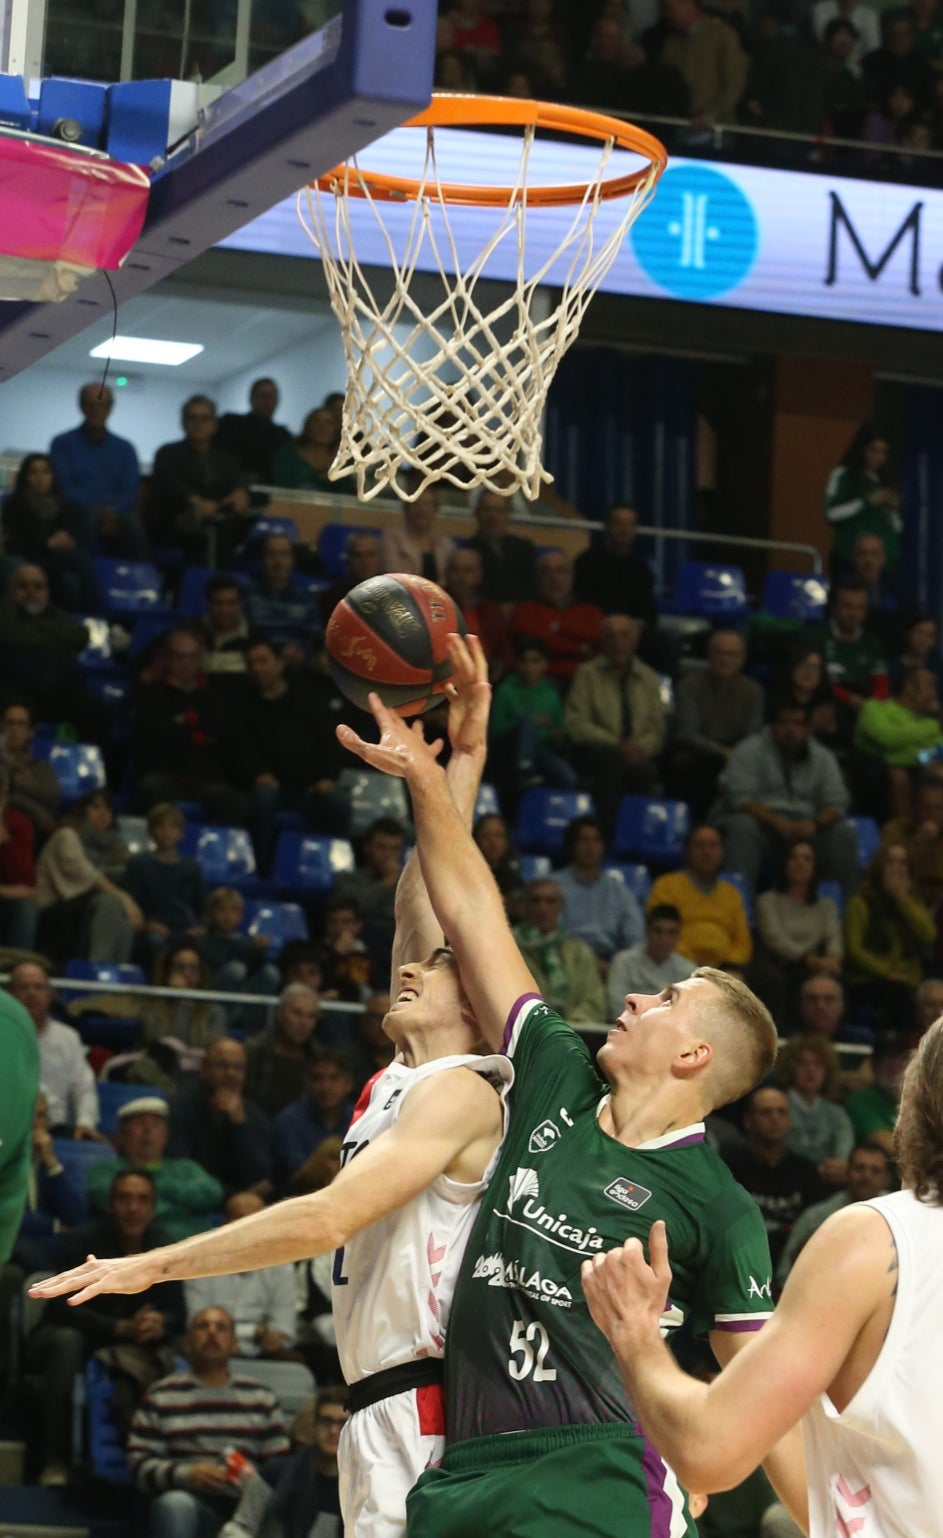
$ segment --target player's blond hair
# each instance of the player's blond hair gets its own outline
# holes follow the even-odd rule
[[[913,1189],[918,1200],[935,1205],[943,1205],[943,1017],[940,1017],[924,1034],[906,1070],[903,1081],[900,1109],[894,1136],[895,1155],[903,1184]]]
[[[714,1053],[708,1072],[711,1097],[715,1108],[740,1098],[767,1077],[775,1062],[778,1046],[777,1030],[769,1011],[743,981],[717,968],[702,965],[692,976],[709,982],[720,997],[709,1011],[708,1026]]]

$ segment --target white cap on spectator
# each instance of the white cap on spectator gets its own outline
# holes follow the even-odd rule
[[[165,1118],[169,1115],[168,1103],[162,1096],[150,1095],[136,1098],[126,1103],[120,1107],[117,1114],[120,1121],[134,1115],[150,1113],[159,1115]]]

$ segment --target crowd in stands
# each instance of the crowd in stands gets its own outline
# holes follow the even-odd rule
[[[630,119],[667,118],[677,122],[653,127],[675,153],[709,153],[714,149],[774,164],[850,165],[860,172],[938,181],[934,162],[920,155],[943,146],[943,17],[938,0],[913,0],[910,5],[872,4],[865,0],[821,0],[808,5],[782,0],[752,6],[738,0],[610,0],[589,8],[560,0],[459,0],[440,9],[436,84],[442,89],[532,97],[624,114]],[[748,136],[744,128],[800,136],[813,143]],[[859,141],[864,149],[823,148],[822,138]]]
[[[834,1209],[895,1181],[891,1136],[906,1051],[943,1008],[943,751],[936,624],[906,604],[896,578],[902,510],[886,474],[887,442],[864,426],[823,495],[823,533],[835,531],[828,613],[811,626],[756,610],[736,628],[671,614],[636,543],[637,513],[620,505],[578,560],[513,533],[509,501],[485,492],[470,501],[477,532],[468,542],[450,538],[433,489],[402,509],[399,527],[351,533],[342,570],[321,570],[314,551],[278,531],[252,541],[260,485],[290,451],[316,471],[333,406],[314,412],[308,449],[277,426],[278,390],[266,379],[253,386],[250,413],[229,426],[201,396],[184,406],[185,441],[158,451],[148,497],[138,491],[134,449],[112,434],[92,386],[81,392],[83,424],[54,438],[45,482],[22,470],[4,511],[6,594],[0,600],[0,939],[11,991],[34,1020],[43,1068],[27,1214],[1,1294],[7,1309],[27,1275],[86,1254],[133,1253],[330,1182],[362,1086],[393,1054],[381,1027],[388,1005],[395,890],[412,829],[388,808],[357,829],[333,727],[344,719],[365,730],[326,669],[322,630],[333,603],[359,579],[400,568],[444,581],[487,652],[495,687],[489,781],[494,799],[474,829],[544,997],[579,1028],[613,1019],[628,992],[659,992],[706,963],[743,976],[769,1005],[786,1043],[774,1079],[708,1127],[711,1139],[764,1212],[779,1286],[804,1239]],[[316,1488],[331,1515],[331,1443],[344,1416],[342,1391],[320,1396],[312,1442],[289,1465],[283,1419],[271,1391],[241,1371],[246,1361],[307,1363],[322,1387],[339,1379],[330,1326],[329,1268],[314,1264],[45,1312],[24,1344],[24,1374],[42,1377],[30,1467],[45,1484],[66,1482],[82,1450],[72,1445],[71,1381],[91,1363],[113,1377],[132,1479],[153,1498],[151,1533],[170,1538],[192,1531],[194,1506],[217,1528],[250,1510]],[[92,686],[90,629],[110,616],[89,583],[107,550],[161,562],[166,605],[141,644],[119,624],[112,639],[125,687],[118,706]],[[330,885],[285,887],[278,852],[300,834],[357,848]],[[621,829],[627,796],[648,798],[678,820],[675,850],[632,865]],[[71,799],[57,782],[53,739],[98,745],[107,782]],[[192,825],[221,825],[240,838],[246,860],[231,882],[208,881]],[[561,841],[526,836],[526,813],[549,790],[576,798]],[[106,997],[55,991],[50,980],[78,962],[110,968]],[[249,905],[292,899],[300,927],[292,937],[249,924]],[[279,1464],[274,1482],[228,1473],[213,1415],[254,1469]],[[198,562],[202,611],[187,617],[170,606]],[[146,977],[157,992],[127,992]]]

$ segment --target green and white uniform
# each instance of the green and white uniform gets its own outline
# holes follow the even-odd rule
[[[516,1067],[510,1130],[467,1248],[453,1302],[446,1348],[446,1420],[449,1448],[442,1468],[424,1475],[409,1499],[410,1538],[457,1538],[487,1529],[490,1538],[573,1532],[630,1538],[673,1538],[693,1530],[675,1477],[640,1432],[612,1351],[588,1313],[580,1281],[581,1262],[636,1235],[644,1240],[658,1217],[667,1223],[673,1278],[664,1324],[669,1332],[689,1317],[695,1331],[758,1329],[770,1314],[770,1259],[764,1226],[756,1206],[705,1142],[702,1123],[630,1149],[600,1129],[597,1115],[608,1091],[577,1034],[541,1000],[529,995],[512,1012],[505,1046]]]
[[[39,1054],[34,1023],[22,1004],[5,993],[0,993],[0,1060],[3,1070],[0,1076],[0,1264],[8,1261],[20,1224],[25,1204],[32,1148],[32,1126],[39,1081]]]

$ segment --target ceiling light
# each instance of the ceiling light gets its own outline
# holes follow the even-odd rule
[[[205,350],[202,344],[161,340],[141,337],[124,336],[120,334],[91,349],[90,356],[94,358],[110,358],[119,361],[177,366],[191,359]]]

